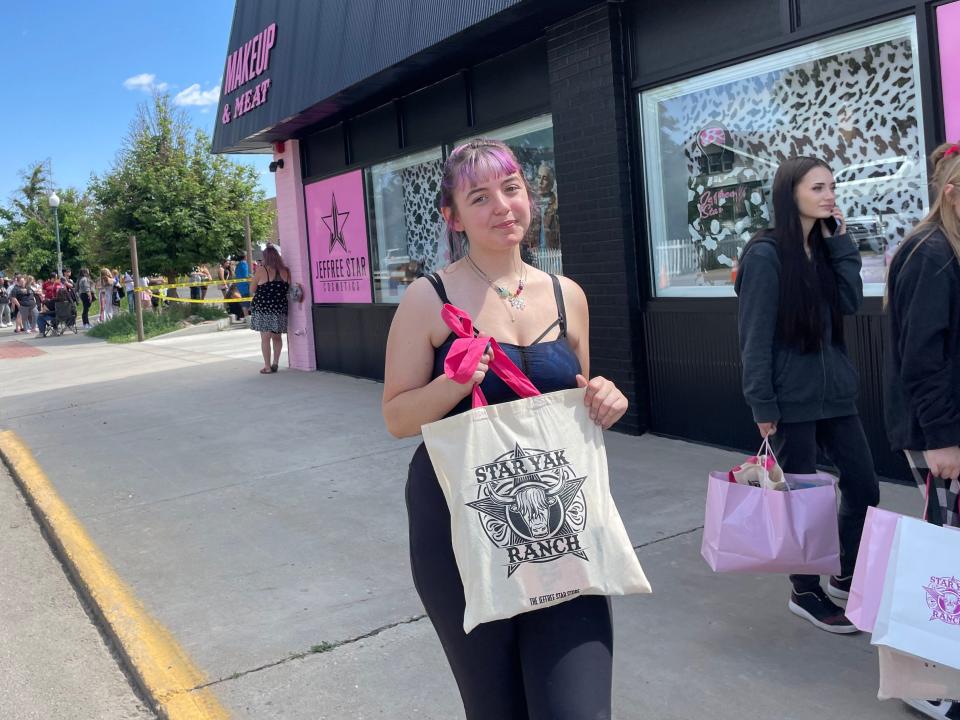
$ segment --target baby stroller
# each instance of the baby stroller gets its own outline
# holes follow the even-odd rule
[[[55,305],[55,317],[50,323],[50,333],[55,336],[63,335],[66,330],[71,329],[76,334],[79,332],[76,324],[77,314],[77,309],[75,303],[68,301],[58,301]]]

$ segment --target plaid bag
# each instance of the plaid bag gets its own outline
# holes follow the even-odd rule
[[[936,492],[930,492],[927,507],[927,518],[929,522],[940,526],[960,527],[960,508],[958,504],[960,500],[960,482],[954,480],[934,479],[930,488]],[[929,472],[923,452],[908,450],[905,453],[915,480],[921,492],[927,498],[927,479]]]

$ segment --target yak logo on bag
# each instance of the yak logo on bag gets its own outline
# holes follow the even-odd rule
[[[565,456],[565,450],[548,450],[521,448],[518,443],[514,449],[502,454],[489,463],[473,468],[478,483],[477,500],[465,504],[477,510],[485,533],[494,545],[506,551],[509,578],[524,562],[549,562],[569,554],[588,560],[585,550],[581,547],[579,535],[586,526],[586,503],[581,489],[587,477],[578,477]]]
[[[933,614],[929,620],[939,620],[950,625],[960,625],[960,581],[955,577],[944,578],[938,577],[931,577],[930,586],[924,588],[927,593],[927,604]]]

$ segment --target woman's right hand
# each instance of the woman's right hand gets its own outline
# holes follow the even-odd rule
[[[489,364],[492,360],[492,350],[488,349],[484,353],[480,359],[476,368],[468,382],[461,384],[464,391],[464,396],[469,395],[475,386],[482,383],[489,368]]]
[[[774,435],[777,431],[777,422],[764,422],[762,423],[757,423],[757,426],[761,435],[765,440],[769,435]]]
[[[935,478],[956,480],[960,479],[960,447],[955,446],[946,448],[930,450],[925,451],[924,455],[929,470]]]

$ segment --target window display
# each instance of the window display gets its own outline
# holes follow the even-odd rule
[[[739,254],[754,232],[773,224],[770,190],[778,164],[790,156],[807,155],[821,158],[832,167],[837,184],[837,204],[847,216],[849,232],[862,251],[865,293],[882,296],[887,264],[894,248],[927,210],[926,171],[915,19],[904,18],[814,43],[643,93],[640,98],[650,240],[652,249],[653,285],[658,296],[732,296]]]
[[[449,262],[444,244],[439,242],[444,224],[436,204],[442,173],[442,152],[439,148],[374,166],[365,171],[368,190],[370,222],[372,241],[374,301],[380,303],[398,303],[408,285],[421,274],[429,273]]]

